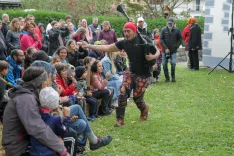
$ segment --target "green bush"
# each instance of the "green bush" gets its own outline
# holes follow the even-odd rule
[[[67,13],[59,12],[47,11],[41,10],[26,12],[22,10],[0,10],[0,15],[4,14],[2,13],[6,13],[8,14],[10,19],[16,18],[19,17],[25,17],[29,14],[33,15],[34,17],[35,15],[35,22],[38,23],[42,23],[46,25],[51,20],[57,20],[57,21],[61,19],[64,19],[67,15]]]
[[[126,22],[126,19],[121,17],[113,17],[99,16],[99,24],[100,24],[104,21],[109,21],[113,29],[115,29],[117,33],[118,37],[122,37],[122,30],[123,26]],[[147,30],[151,32],[153,29],[158,28],[160,30],[164,27],[166,26],[166,19],[162,18],[158,18],[160,19],[153,19],[145,20],[148,26]],[[187,24],[187,20],[175,20],[176,25],[180,30],[181,32],[184,29]],[[197,20],[202,30],[202,34],[204,31],[204,18],[197,19]],[[93,17],[88,16],[86,17],[82,17],[85,18],[88,22],[88,24],[90,24],[92,23],[92,19]]]
[[[9,15],[10,19],[17,17],[25,17],[29,14],[35,15],[36,23],[42,23],[46,25],[50,20],[58,20],[63,19],[69,14],[61,12],[56,12],[40,10],[28,12],[24,12],[23,10],[0,10],[0,15],[4,13],[6,13]],[[113,29],[117,32],[117,36],[120,37],[122,37],[122,30],[123,26],[126,22],[126,18],[122,17],[112,16],[98,16],[100,25],[103,21],[109,21]],[[166,19],[162,18],[158,18],[160,19],[147,19],[145,20],[148,25],[148,26],[147,30],[151,32],[153,29],[157,28],[161,30],[165,25],[166,27]],[[182,31],[187,24],[187,20],[175,20],[177,27]],[[204,18],[199,18],[198,21],[203,33],[204,29]],[[89,25],[90,23],[91,25],[93,16],[85,16],[81,18],[85,18],[88,22]]]

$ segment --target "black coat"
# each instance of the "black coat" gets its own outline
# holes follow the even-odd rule
[[[201,36],[201,29],[198,24],[192,24],[190,28],[190,32],[189,43],[189,50],[194,49],[198,50],[202,49]]]
[[[14,32],[10,30],[7,32],[6,39],[5,37],[8,48],[9,51],[10,49],[10,51],[14,49],[20,49],[20,41],[19,37],[20,35],[20,31],[16,31]]]
[[[167,49],[169,49],[171,53],[175,53],[179,47],[182,41],[182,37],[179,29],[175,27],[173,27],[171,31],[170,31],[168,27],[167,26],[162,29],[160,38],[160,42],[163,48],[163,52],[164,51]]]
[[[70,34],[68,33],[70,33],[68,29],[67,28],[65,29],[52,29],[48,31],[49,36],[49,40],[48,55],[51,56],[52,56],[56,50],[60,47],[60,43],[58,39],[58,37],[60,34],[62,38],[64,38]]]
[[[5,60],[7,55],[7,51],[6,44],[4,36],[1,31],[0,29],[0,37],[5,44],[5,47],[1,41],[0,42],[0,60]]]
[[[2,29],[1,29],[4,36],[5,38],[9,29],[10,31],[9,25],[6,23],[2,23]]]

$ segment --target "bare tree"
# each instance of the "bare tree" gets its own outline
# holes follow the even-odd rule
[[[173,14],[173,10],[181,5],[185,3],[189,4],[192,0],[143,0],[146,4],[147,7],[150,11],[153,16],[157,18],[159,16],[163,16],[163,11],[166,6],[170,8],[170,12],[171,16]]]

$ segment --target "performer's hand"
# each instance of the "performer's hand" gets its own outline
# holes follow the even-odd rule
[[[85,41],[81,41],[83,42],[77,42],[77,44],[83,48],[89,48],[89,44]]]
[[[146,55],[146,60],[150,61],[156,58],[155,57],[155,56],[150,53],[148,54],[150,55]]]
[[[170,52],[169,48],[168,50],[167,48],[165,51],[166,54],[169,54]]]

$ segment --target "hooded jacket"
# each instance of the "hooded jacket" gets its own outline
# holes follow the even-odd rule
[[[8,68],[8,74],[6,76],[6,80],[12,84],[14,87],[16,84],[16,80],[20,78],[21,76],[22,65],[17,65],[14,59],[10,56],[9,55],[6,59],[7,62],[9,63]]]
[[[3,123],[3,131],[2,144],[5,150],[7,156],[19,156],[28,149],[29,141],[31,135],[41,143],[51,149],[61,154],[66,153],[66,149],[63,144],[53,132],[50,127],[45,124],[41,117],[39,113],[39,101],[35,92],[35,89],[29,86],[26,86],[23,82],[22,86],[17,86],[11,90],[10,95],[11,99],[8,103],[6,107],[4,112]]]
[[[38,41],[36,41],[32,35],[33,34],[28,33],[30,32],[24,31],[20,34],[20,43],[21,49],[22,51],[26,51],[28,49],[26,48],[33,47],[34,47],[38,50],[40,50],[42,48],[42,44],[40,40]]]

